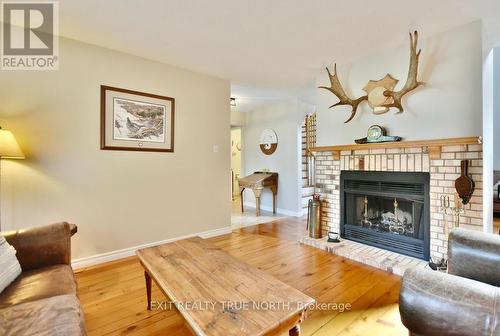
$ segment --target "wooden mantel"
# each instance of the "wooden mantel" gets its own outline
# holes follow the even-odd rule
[[[442,146],[464,145],[473,144],[482,144],[482,138],[478,136],[473,136],[471,137],[450,138],[444,139],[421,140],[415,141],[408,141],[390,142],[378,143],[356,144],[315,147],[310,149],[311,152],[331,152],[335,160],[339,160],[340,158],[341,151],[366,150],[372,149],[405,148],[415,148],[422,147],[429,155],[429,159],[439,159],[441,156],[441,150]]]

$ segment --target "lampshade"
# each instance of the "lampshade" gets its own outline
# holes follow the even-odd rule
[[[0,158],[5,159],[25,159],[25,156],[18,144],[12,132],[0,128]]]

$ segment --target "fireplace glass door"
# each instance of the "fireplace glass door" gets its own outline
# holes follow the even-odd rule
[[[383,232],[416,238],[423,238],[423,232],[420,228],[423,212],[423,201],[409,199],[402,197],[395,197],[379,196],[356,194],[350,194],[348,197],[352,199],[348,202],[353,204],[352,210],[347,213],[347,222],[356,225],[379,232]]]

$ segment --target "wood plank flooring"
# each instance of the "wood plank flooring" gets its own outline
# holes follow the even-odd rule
[[[400,278],[374,268],[359,264],[312,247],[299,244],[296,240],[303,227],[302,221],[293,219],[282,219],[275,222],[249,227],[235,231],[232,234],[208,239],[213,243],[234,256],[268,273],[314,298],[321,303],[334,304],[352,304],[352,310],[313,311],[303,325],[303,335],[325,336],[344,335],[378,335],[389,336],[408,335],[407,331],[401,323],[397,306],[400,283]],[[79,293],[84,312],[89,335],[191,335],[180,316],[175,310],[163,311],[147,311],[143,270],[135,256],[110,263],[76,271]],[[159,290],[153,284],[153,300],[166,300]]]

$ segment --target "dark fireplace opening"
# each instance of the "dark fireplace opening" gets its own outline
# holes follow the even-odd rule
[[[429,260],[430,213],[429,206],[429,185],[430,177],[429,173],[376,172],[356,171],[341,171],[340,185],[341,222],[340,221],[341,237],[425,260]]]

